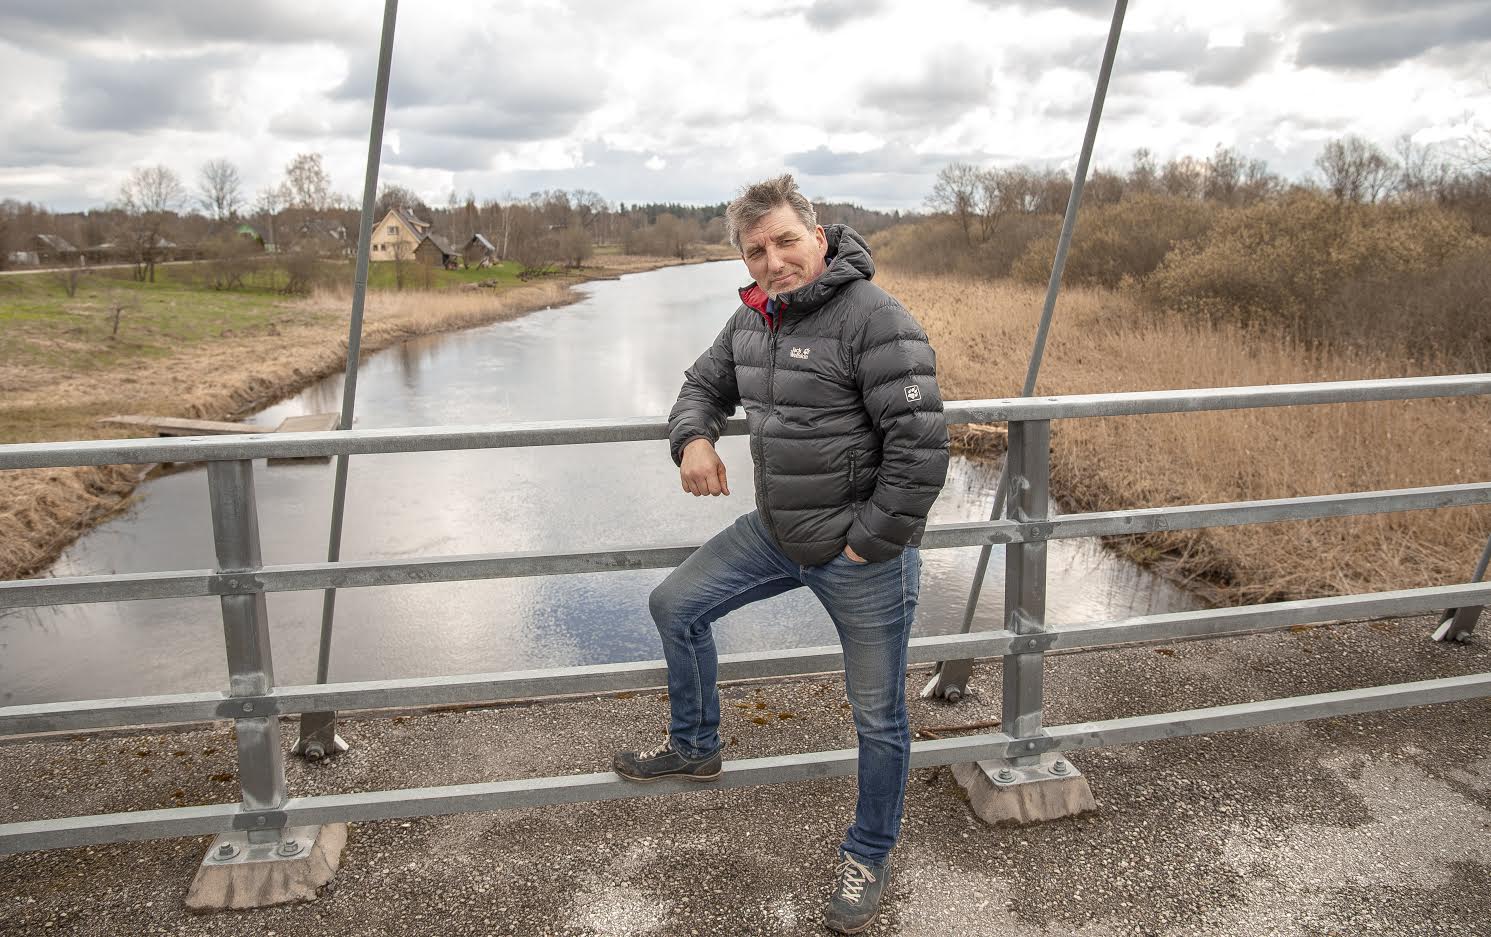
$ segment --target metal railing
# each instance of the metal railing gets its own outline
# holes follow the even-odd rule
[[[193,596],[220,597],[230,678],[227,693],[206,692],[0,707],[0,735],[230,719],[236,724],[242,802],[0,824],[0,853],[243,830],[269,832],[283,827],[623,798],[691,789],[682,782],[635,786],[607,773],[297,798],[287,797],[278,719],[285,714],[474,703],[516,698],[644,689],[666,685],[662,661],[285,687],[274,683],[265,595],[270,592],[669,567],[683,561],[699,544],[658,544],[569,553],[518,552],[265,566],[261,563],[252,459],[660,440],[668,435],[662,417],[205,438],[116,440],[0,446],[0,469],[164,462],[207,462],[216,558],[215,568],[0,582],[0,608]],[[1145,616],[1050,629],[1045,624],[1046,547],[1053,540],[1491,504],[1491,481],[1395,490],[1047,516],[1051,420],[1491,394],[1491,373],[1440,377],[958,402],[945,407],[949,424],[1008,422],[1010,518],[929,526],[923,549],[1005,544],[1005,629],[914,638],[909,663],[963,658],[1003,658],[1003,731],[914,744],[912,765],[925,766],[994,759],[1025,765],[1047,752],[1099,747],[1491,695],[1491,673],[1063,726],[1041,725],[1044,655],[1051,651],[1268,631],[1305,623],[1402,615],[1491,604],[1491,583],[1464,584]],[[856,752],[846,749],[728,762],[719,784],[729,788],[853,774]],[[786,676],[842,669],[838,646],[722,655],[721,680]],[[744,419],[734,417],[725,433],[744,434]]]

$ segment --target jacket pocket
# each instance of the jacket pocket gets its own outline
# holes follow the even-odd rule
[[[849,498],[852,509],[857,513],[859,509],[858,478],[858,451],[851,450],[848,456],[848,466]]]

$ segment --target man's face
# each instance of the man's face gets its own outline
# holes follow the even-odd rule
[[[807,229],[790,205],[780,205],[765,216],[744,234],[741,240],[742,256],[754,281],[772,298],[809,283],[824,271],[827,242],[822,226]]]

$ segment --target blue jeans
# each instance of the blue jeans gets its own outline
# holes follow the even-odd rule
[[[858,796],[855,819],[841,848],[867,862],[882,863],[898,839],[909,767],[910,733],[905,697],[906,653],[919,592],[921,562],[918,549],[908,547],[900,556],[880,563],[857,564],[842,554],[821,566],[803,566],[786,557],[772,539],[757,512],[752,511],[712,538],[675,570],[650,594],[650,610],[661,637],[668,669],[671,716],[669,731],[675,747],[688,757],[703,757],[719,749],[720,708],[717,687],[717,654],[710,627],[715,620],[744,605],[806,585],[827,610],[837,630],[844,653],[846,684],[858,737]]]

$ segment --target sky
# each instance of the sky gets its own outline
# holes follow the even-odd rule
[[[1016,2],[997,0],[754,0],[750,4],[667,0],[443,0],[439,5],[405,1],[398,18],[381,180],[410,187],[435,206],[473,192],[480,201],[552,188],[594,190],[612,202],[671,201],[705,204],[728,200],[746,183],[788,170],[811,197],[888,210],[921,208],[937,171],[949,162],[1074,166],[1113,9],[1108,1]],[[361,199],[382,6],[369,0],[57,0],[27,4],[7,0],[0,11],[0,195],[71,211],[109,203],[133,167],[166,164],[195,189],[203,162],[224,157],[238,166],[248,197],[281,179],[297,152],[321,152],[335,189]],[[1326,140],[1354,132],[1388,147],[1402,134],[1424,144],[1456,140],[1471,127],[1491,128],[1491,4],[1480,0],[1255,0],[1249,3],[1132,0],[1094,154],[1096,165],[1125,169],[1140,146],[1165,159],[1232,146],[1292,179],[1306,174]]]

